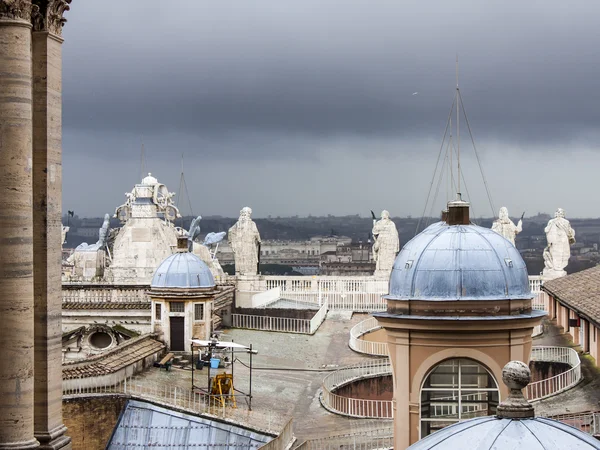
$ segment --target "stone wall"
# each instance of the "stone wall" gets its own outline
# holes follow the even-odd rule
[[[565,372],[571,369],[571,366],[568,364],[559,362],[539,361],[530,361],[529,366],[531,373],[531,383],[535,382],[553,377]]]
[[[257,316],[276,317],[299,319],[304,319],[309,320],[313,318],[318,310],[278,308],[236,308],[233,313],[240,314]]]
[[[392,400],[393,394],[393,382],[391,374],[384,376],[380,376],[363,379],[347,384],[336,390],[335,394],[345,397],[369,400]]]
[[[215,330],[220,328],[223,326],[231,326],[231,315],[234,302],[235,288],[232,284],[231,286],[222,286],[223,289],[221,293],[215,296],[213,306],[213,329]]]
[[[63,400],[63,420],[68,429],[66,434],[72,438],[72,449],[103,450],[108,442],[122,410],[126,402],[126,397],[117,395],[106,396],[67,398]]]

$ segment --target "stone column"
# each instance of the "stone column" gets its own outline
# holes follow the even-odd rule
[[[34,341],[33,328],[34,322],[32,220],[32,104],[31,77],[31,2],[27,0],[0,0],[0,316],[2,320],[0,327],[0,341],[2,345],[2,358],[0,362],[0,449],[26,449],[37,448],[38,442],[34,437],[33,389],[34,385]]]
[[[61,200],[62,190],[62,103],[62,27],[65,21],[62,14],[70,8],[65,0],[37,1],[40,8],[33,13],[32,53],[33,97],[33,196],[35,329],[35,389],[34,430],[41,449],[71,449],[71,439],[65,435],[66,430],[62,418],[62,373],[61,316],[62,302],[61,275],[62,245],[61,226],[62,204]]]

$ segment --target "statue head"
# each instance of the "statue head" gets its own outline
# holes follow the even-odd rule
[[[387,210],[383,210],[381,213],[381,218],[384,219],[389,219],[390,215],[390,214]]]
[[[251,218],[252,210],[250,207],[244,207],[240,212],[240,219],[249,219]]]
[[[555,213],[555,217],[558,218],[563,218],[565,217],[565,213],[564,209],[560,208],[559,207]]]
[[[499,213],[499,219],[504,220],[508,219],[508,211],[506,207],[501,207]]]

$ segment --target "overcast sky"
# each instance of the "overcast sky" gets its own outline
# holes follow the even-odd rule
[[[394,217],[422,214],[455,89],[455,57],[459,55],[461,91],[496,210],[505,204],[512,216],[565,209],[568,217],[600,217],[596,192],[600,184],[600,2],[457,0],[453,1],[277,0],[228,1],[180,0],[81,0],[72,2],[64,31],[63,94],[63,207],[85,217],[113,212],[140,178],[140,147],[144,142],[147,170],[178,195],[182,153],[185,159],[185,174],[194,214],[236,216],[243,206],[252,206],[255,217],[317,214],[369,214],[369,210],[388,209]],[[476,216],[492,214],[463,120],[461,146],[464,173]],[[434,214],[450,194],[443,181]]]

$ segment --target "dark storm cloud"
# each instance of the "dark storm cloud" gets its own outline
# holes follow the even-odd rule
[[[316,135],[341,134],[440,135],[453,94],[455,53],[460,53],[463,93],[469,112],[480,136],[492,135],[535,140],[554,139],[567,140],[596,125],[600,116],[594,94],[600,87],[600,28],[597,23],[600,5],[585,1],[567,7],[561,2],[417,2],[299,1],[206,2],[195,0],[127,2],[89,0],[73,6],[65,33],[65,126],[99,132],[132,132],[146,135],[171,131],[200,135],[243,131]]]
[[[481,153],[492,174],[509,153],[520,163],[539,164],[539,154],[597,153],[600,117],[596,93],[600,90],[600,2],[488,1],[306,0],[203,1],[199,0],[82,0],[73,3],[64,32],[64,117],[65,201],[77,203],[76,186],[92,182],[89,167],[98,168],[98,184],[109,174],[122,178],[122,186],[110,185],[105,208],[114,207],[139,176],[139,147],[144,141],[149,161],[176,184],[181,152],[186,154],[186,167],[196,171],[191,182],[199,192],[229,176],[224,195],[208,205],[215,212],[235,211],[247,202],[266,213],[353,212],[352,200],[368,202],[375,192],[358,193],[375,185],[375,175],[397,178],[420,192],[402,197],[393,183],[379,183],[396,193],[376,192],[390,204],[403,197],[402,211],[420,211],[455,88],[455,55],[459,53],[461,90]],[[515,169],[514,179],[491,179],[492,188],[508,198],[518,199],[528,168]],[[270,184],[291,182],[306,188],[307,176],[320,178],[310,200],[304,190],[274,192]],[[469,140],[463,120],[461,135]],[[555,160],[557,167],[564,168],[564,161]],[[518,189],[511,194],[506,182]]]

